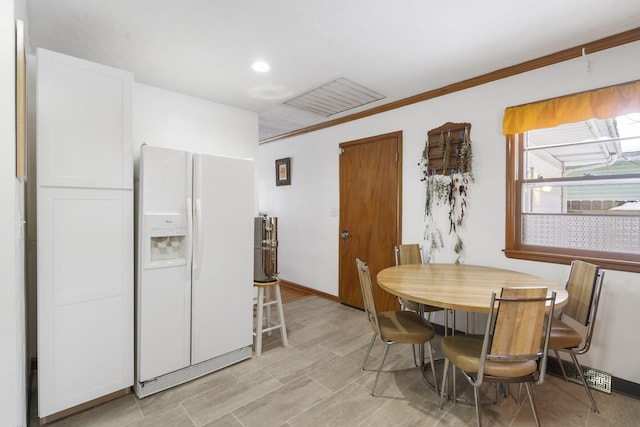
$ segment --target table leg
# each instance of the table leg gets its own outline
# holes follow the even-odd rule
[[[425,345],[420,346],[418,361],[419,360],[421,364],[420,368],[423,379],[427,386],[433,390],[438,394],[439,392],[438,388],[438,384],[436,373],[436,368],[435,364],[438,362],[444,362],[444,358],[440,358],[434,359],[434,366],[431,366],[431,360],[425,360]],[[418,314],[424,318],[424,304],[418,304]],[[433,377],[433,384],[427,375],[428,370]],[[431,348],[431,355],[433,352],[433,348]]]

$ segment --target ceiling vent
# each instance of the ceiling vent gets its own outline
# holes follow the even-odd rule
[[[348,80],[343,78],[339,78],[322,86],[305,93],[286,102],[284,104],[327,117],[351,109],[365,105],[385,98],[385,96]]]

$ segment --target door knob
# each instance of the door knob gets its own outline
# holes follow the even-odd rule
[[[350,234],[348,230],[343,230],[341,233],[341,238],[345,240],[347,240],[350,236]]]

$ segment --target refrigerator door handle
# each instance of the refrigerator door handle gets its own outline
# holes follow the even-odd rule
[[[202,260],[203,247],[202,236],[203,232],[202,227],[202,218],[201,199],[197,198],[195,202],[195,216],[194,239],[193,249],[194,255],[193,268],[193,272],[194,278],[199,277],[200,267]]]
[[[187,250],[185,272],[185,279],[190,282],[191,278],[193,253],[192,244],[193,246],[193,224],[192,199],[187,197],[186,201],[187,223]]]

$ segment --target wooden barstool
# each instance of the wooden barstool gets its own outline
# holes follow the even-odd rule
[[[256,356],[260,356],[262,351],[262,335],[266,332],[269,336],[272,335],[272,331],[279,328],[281,331],[282,344],[284,348],[288,345],[286,328],[285,323],[280,288],[280,279],[267,282],[258,282],[254,281],[254,287],[257,287],[258,291],[256,311],[257,311],[257,320],[254,332],[256,339],[256,346],[255,348]],[[278,322],[272,322],[271,317],[271,305],[277,305],[279,320]],[[272,299],[271,291],[275,289],[275,299]],[[266,320],[263,316],[266,309]]]

